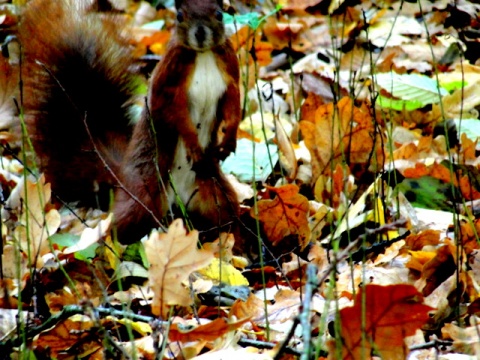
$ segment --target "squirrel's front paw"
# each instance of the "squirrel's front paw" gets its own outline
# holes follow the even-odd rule
[[[236,147],[236,143],[228,143],[224,145],[226,146],[220,147],[217,150],[217,158],[222,161],[226,159],[231,153],[235,152]]]
[[[199,147],[190,147],[192,148],[187,148],[187,161],[192,163],[194,165],[197,163],[201,162],[204,157],[204,153],[202,149]]]

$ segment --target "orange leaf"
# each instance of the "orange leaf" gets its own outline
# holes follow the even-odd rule
[[[269,187],[267,188],[278,195],[272,200],[262,200],[258,202],[258,215],[255,214],[255,208],[251,209],[251,216],[262,221],[265,233],[274,246],[287,236],[292,235],[298,235],[299,241],[302,249],[306,246],[310,239],[310,229],[308,223],[308,217],[309,206],[308,199],[304,196],[298,193],[299,189],[297,185],[290,184],[277,188]]]
[[[249,317],[233,323],[229,323],[225,318],[218,318],[208,323],[193,328],[189,326],[183,326],[177,323],[172,324],[168,335],[171,341],[177,341],[186,342],[202,340],[205,341],[214,341],[219,337],[229,332],[237,329],[245,323],[249,321]]]
[[[417,179],[415,178],[420,178],[429,174],[429,173],[428,169],[426,165],[422,163],[415,163],[415,167],[413,168],[408,168],[404,170],[403,174],[406,178]],[[410,144],[405,147],[402,147],[403,150],[412,149],[412,145],[414,147],[416,146],[414,144]]]
[[[459,184],[462,195],[465,199],[466,200],[473,200],[480,199],[480,192],[471,185],[470,176],[466,175],[465,175],[460,178]]]
[[[273,46],[267,42],[261,41],[261,34],[253,32],[253,30],[247,26],[245,26],[238,31],[230,38],[233,44],[235,51],[238,52],[243,47],[248,53],[248,63],[252,63],[253,61],[251,54],[254,49],[256,60],[259,65],[264,66],[270,64],[271,60],[271,53],[273,49]],[[245,54],[239,54],[242,56]]]
[[[411,285],[401,284],[385,286],[370,284],[359,291],[355,299],[354,306],[345,308],[340,311],[341,325],[341,334],[343,342],[342,359],[362,359],[362,354],[369,359],[372,349],[379,352],[383,359],[405,359],[408,351],[404,343],[404,338],[413,334],[429,319],[428,312],[434,309],[423,304],[423,296]],[[335,341],[330,344],[331,349],[330,354],[334,354]],[[362,332],[365,337],[362,339]]]
[[[148,37],[144,37],[141,41],[142,44],[150,48],[155,54],[160,55],[164,54],[171,35],[170,31],[162,30],[164,31],[159,31],[155,32],[152,36]]]
[[[476,146],[478,142],[478,139],[475,141],[470,140],[466,135],[465,133],[462,133],[461,136],[462,151],[463,157],[466,160],[475,160],[476,158],[475,154],[476,152]]]
[[[421,232],[417,234],[411,234],[405,239],[406,247],[411,250],[414,251],[422,250],[424,246],[431,245],[438,245],[440,241],[440,230],[434,230],[428,229]]]
[[[374,123],[367,106],[356,107],[350,98],[345,97],[335,104],[331,103],[319,106],[316,110],[313,118],[309,116],[307,120],[300,121],[300,127],[306,145],[312,155],[312,181],[315,182],[321,174],[330,174],[330,169],[334,169],[336,164],[346,161],[350,164],[365,164],[369,161],[372,148],[376,147],[378,159],[382,157],[380,146],[381,141],[374,142],[375,138]]]
[[[407,268],[419,271],[420,273],[422,270],[424,265],[435,257],[436,253],[432,251],[409,251],[411,258],[405,265]]]
[[[461,243],[466,253],[470,255],[474,250],[479,249],[479,244],[477,240],[478,235],[480,232],[480,219],[474,219],[473,223],[469,222],[460,222],[461,232],[460,230],[461,238]]]

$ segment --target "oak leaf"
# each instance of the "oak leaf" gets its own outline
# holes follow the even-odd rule
[[[413,286],[404,284],[382,286],[371,284],[361,289],[356,296],[353,307],[346,307],[340,311],[342,344],[342,360],[368,358],[374,348],[384,359],[405,359],[408,350],[404,344],[404,338],[413,334],[429,319],[428,312],[434,308],[423,304],[423,296]],[[330,360],[335,354],[335,341],[330,342]]]
[[[17,185],[8,199],[8,208],[13,209],[18,209],[21,213],[20,219],[15,230],[15,238],[19,241],[21,249],[28,254],[30,266],[43,267],[43,261],[42,256],[51,252],[50,245],[48,241],[48,237],[56,233],[60,225],[61,221],[59,212],[55,209],[46,210],[47,205],[50,201],[51,195],[51,187],[49,183],[45,183],[45,179],[42,175],[36,182],[29,179],[24,180]]]
[[[167,233],[160,233],[154,230],[145,244],[145,248],[148,260],[150,264],[149,275],[149,283],[154,293],[152,305],[152,312],[156,315],[166,316],[169,305],[189,306],[193,300],[182,282],[187,279],[190,273],[209,264],[213,258],[213,254],[205,250],[201,250],[197,249],[198,237],[198,232],[194,230],[187,234],[181,219],[176,219],[170,226]]]

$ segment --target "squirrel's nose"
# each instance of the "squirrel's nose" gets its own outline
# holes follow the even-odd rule
[[[206,31],[204,27],[203,26],[199,26],[196,31],[195,33],[195,37],[198,44],[201,47],[205,41],[206,37]]]

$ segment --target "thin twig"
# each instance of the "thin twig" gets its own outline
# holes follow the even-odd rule
[[[83,122],[88,136],[90,140],[95,152],[107,171],[108,171],[122,190],[126,192],[129,196],[143,208],[164,231],[167,229],[164,226],[151,210],[136,196],[125,187],[125,186],[110,167],[100,152],[91,133],[88,125],[86,120],[87,118],[87,114],[84,115]]]

